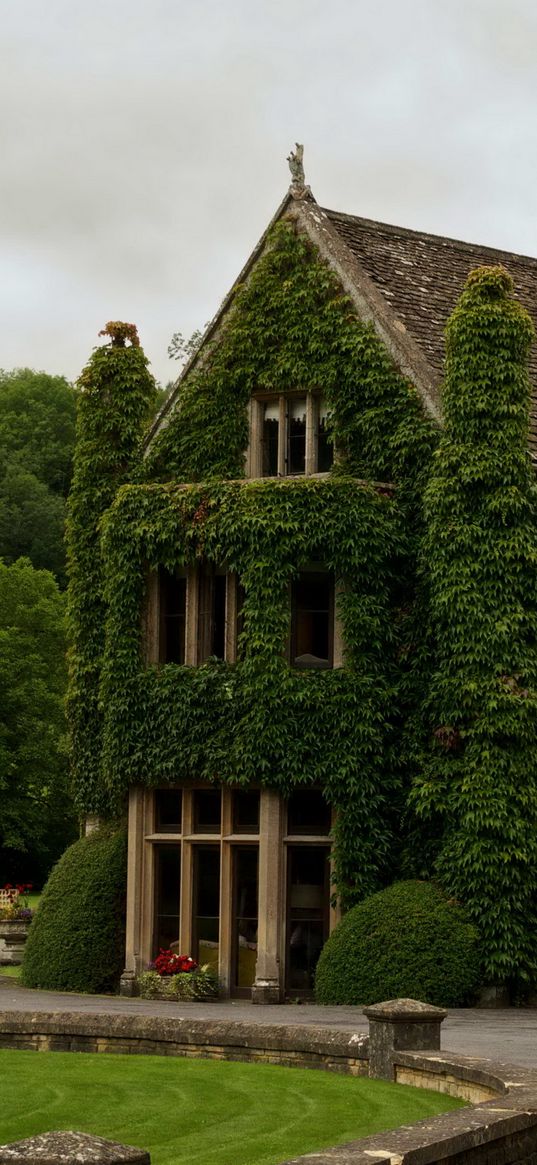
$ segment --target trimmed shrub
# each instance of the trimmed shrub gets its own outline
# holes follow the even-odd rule
[[[464,1004],[476,989],[480,980],[479,936],[475,927],[469,923],[463,907],[433,883],[418,881],[401,881],[373,895],[349,911],[329,938],[322,951],[316,971],[315,992],[318,1003],[366,1005],[397,998],[414,998],[437,1006],[456,1006]]]
[[[126,876],[126,831],[101,828],[73,845],[65,852],[53,870],[42,895],[38,911],[30,929],[23,960],[22,980],[25,986],[60,990],[90,992],[108,992],[116,989],[124,964]]]

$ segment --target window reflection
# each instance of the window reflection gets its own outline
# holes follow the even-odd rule
[[[317,472],[328,472],[332,466],[333,462],[333,445],[328,436],[328,407],[322,397],[319,403],[317,441]]]
[[[160,597],[159,604],[160,616],[159,657],[160,663],[174,663],[183,664],[185,660],[186,596],[186,576],[170,572],[163,567],[159,567],[159,585]]]
[[[300,474],[305,472],[306,440],[306,398],[291,399],[288,408],[288,438],[287,461],[287,473],[292,474]]]
[[[263,476],[276,476],[278,472],[279,423],[279,401],[264,404],[263,425]]]
[[[209,964],[214,970],[218,971],[219,945],[220,875],[220,846],[195,846],[194,851],[194,887],[193,906],[194,956],[201,965]]]
[[[333,577],[327,573],[320,572],[301,572],[292,585],[291,654],[291,666],[302,668],[327,668],[333,665]]]

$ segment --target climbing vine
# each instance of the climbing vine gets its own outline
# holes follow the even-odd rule
[[[194,778],[233,784],[262,783],[287,794],[297,783],[322,785],[329,801],[341,810],[337,833],[339,886],[359,896],[381,884],[390,868],[393,821],[398,789],[387,762],[386,739],[393,684],[393,641],[390,618],[391,566],[401,545],[398,507],[390,493],[342,478],[327,482],[308,480],[191,486],[124,487],[107,516],[105,530],[109,607],[103,691],[105,714],[104,773],[110,792],[118,797],[132,782],[154,785]],[[213,661],[195,668],[175,665],[146,666],[139,613],[145,574],[160,563],[170,569],[202,559],[237,572],[245,591],[241,659],[236,665]],[[299,568],[312,561],[324,563],[343,587],[339,602],[346,652],[346,667],[322,672],[292,670],[286,661],[286,640],[289,630],[289,583]]]
[[[205,345],[182,383],[175,406],[138,461],[135,450],[146,390],[136,396],[137,408],[123,417],[131,440],[121,475],[113,472],[116,455],[103,394],[91,393],[103,465],[80,476],[80,506],[88,505],[88,541],[82,561],[101,578],[96,535],[103,514],[106,603],[79,569],[73,592],[81,610],[72,696],[79,793],[87,808],[102,804],[118,810],[130,783],[162,784],[192,779],[245,784],[254,781],[288,792],[297,783],[322,785],[330,802],[340,809],[336,838],[338,883],[348,900],[375,889],[389,878],[395,858],[403,793],[396,746],[399,705],[398,623],[412,592],[421,489],[436,438],[412,386],[398,373],[371,325],[362,323],[330,270],[290,223],[279,223],[211,342]],[[210,661],[200,667],[146,666],[140,623],[149,571],[161,564],[170,570],[203,559],[238,573],[245,592],[240,663]],[[286,392],[291,388],[325,395],[338,457],[329,478],[248,482],[243,479],[248,433],[248,404],[252,391]],[[338,601],[346,649],[345,667],[319,673],[293,671],[286,662],[285,643],[289,625],[289,582],[301,565],[314,561],[332,571],[340,589]],[[363,481],[397,483],[397,491],[365,485]],[[129,396],[117,394],[118,410],[127,409]],[[135,351],[111,347],[113,356]],[[105,614],[106,648],[101,676]]]
[[[95,349],[79,380],[77,435],[67,526],[69,577],[68,608],[71,647],[68,701],[73,775],[77,804],[83,813],[106,813],[107,802],[100,776],[100,749],[102,718],[99,702],[100,665],[104,644],[105,609],[100,548],[100,519],[113,500],[119,485],[128,478],[139,455],[142,427],[148,416],[156,394],[156,387],[147,365],[134,325],[111,321],[100,334],[110,336],[110,343]]]
[[[445,888],[465,902],[482,935],[485,970],[490,982],[533,979],[537,969],[537,774],[534,767],[537,738],[537,562],[536,493],[528,452],[529,383],[526,365],[533,334],[531,321],[512,295],[512,280],[502,268],[482,268],[472,273],[448,327],[444,412],[445,426],[425,495],[427,528],[421,557],[429,614],[429,646],[433,653],[432,673],[420,717],[428,735],[423,740],[412,801],[436,854],[435,867]]]
[[[319,259],[312,244],[289,223],[281,222],[271,231],[266,250],[243,285],[238,288],[229,313],[214,340],[202,350],[195,367],[184,380],[172,418],[151,443],[144,466],[145,480],[199,481],[209,478],[242,478],[248,437],[247,405],[253,392],[287,393],[291,387],[323,394],[330,406],[332,433],[339,451],[341,472],[369,480],[397,481],[403,492],[422,485],[436,434],[426,419],[414,386],[398,373],[371,325],[357,320],[354,306],[327,265]]]

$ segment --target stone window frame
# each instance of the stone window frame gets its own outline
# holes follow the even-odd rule
[[[189,954],[192,940],[193,848],[196,844],[220,844],[221,853],[220,902],[219,976],[224,996],[235,993],[232,975],[232,870],[234,846],[258,845],[258,952],[256,976],[252,997],[274,1001],[283,998],[286,955],[285,890],[287,883],[287,845],[332,845],[328,835],[293,835],[287,833],[287,800],[274,790],[260,788],[260,817],[258,833],[233,833],[233,787],[222,786],[222,815],[220,833],[201,834],[193,832],[193,794],[196,789],[215,788],[208,783],[194,782],[190,785],[177,785],[183,796],[181,832],[155,832],[155,790],[134,785],[129,791],[126,935],[126,965],[122,982],[126,984],[147,967],[153,956],[155,889],[155,846],[161,844],[181,846],[179,924],[180,953]],[[330,902],[330,933],[341,917],[339,903]]]
[[[326,477],[330,471],[319,472],[317,468],[318,444],[318,426],[319,406],[325,394],[312,390],[292,389],[285,393],[254,393],[250,399],[249,442],[246,458],[246,476],[250,478],[271,480],[270,476],[263,474],[263,423],[265,404],[279,402],[278,472],[275,476],[279,478],[313,476]],[[294,399],[306,399],[306,432],[305,465],[304,473],[290,475],[287,471],[287,445],[288,405]]]
[[[206,636],[200,627],[201,590],[203,564],[183,568],[182,577],[186,576],[185,660],[183,666],[198,666],[206,660],[205,648]],[[159,568],[148,568],[146,596],[142,618],[142,648],[144,660],[147,666],[160,666],[162,662],[162,641],[161,595],[159,579]],[[224,573],[226,578],[225,627],[225,644],[224,661],[232,663],[237,661],[239,583],[237,574],[218,567],[217,573]]]

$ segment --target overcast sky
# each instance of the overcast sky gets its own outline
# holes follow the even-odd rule
[[[290,179],[285,158],[296,139],[305,143],[305,175],[318,201],[328,207],[389,222],[537,255],[537,5],[534,0],[150,0],[0,0],[0,159],[1,310],[0,367],[30,366],[76,378],[108,318],[135,322],[156,377],[164,383],[176,374],[165,350],[174,330],[188,334],[212,316],[285,193]]]

